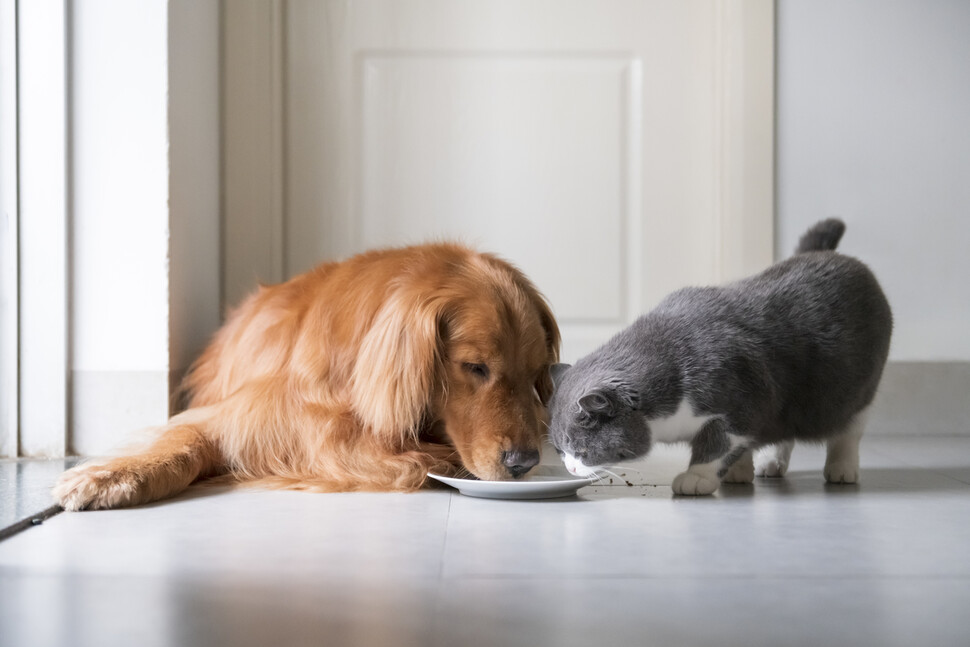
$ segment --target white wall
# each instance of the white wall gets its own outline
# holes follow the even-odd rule
[[[72,66],[73,279],[74,371],[168,371],[167,325],[168,319],[167,286],[168,209],[167,54],[166,30],[154,26],[167,23],[167,2],[132,3],[120,0],[113,2],[77,3],[73,9]]]
[[[99,455],[124,442],[130,431],[165,422],[169,413],[170,382],[187,367],[219,322],[219,29],[217,0],[155,0],[132,3],[124,0],[72,3],[70,34],[70,150],[71,304],[71,398],[69,452]]]
[[[219,50],[220,12],[218,0],[171,0],[169,4],[168,53],[169,206],[169,342],[168,346],[170,377],[177,381],[202,350],[220,323],[220,142],[220,54]]]
[[[123,428],[140,427],[165,421],[168,401],[157,396],[168,391],[168,174],[167,89],[168,57],[166,35],[167,1],[133,3],[117,0],[110,2],[77,3],[73,6],[71,32],[71,171],[72,175],[71,226],[72,314],[71,349],[73,450],[83,454],[100,454],[119,441]]]
[[[866,261],[880,278],[894,311],[896,324],[890,359],[902,361],[968,361],[970,355],[970,195],[970,2],[957,0],[779,0],[777,14],[777,255],[789,255],[802,231],[815,220],[837,214],[849,225],[841,249]]]

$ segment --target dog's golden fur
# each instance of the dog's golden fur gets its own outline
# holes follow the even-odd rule
[[[547,368],[558,359],[560,335],[551,311],[537,290],[519,271],[499,259],[455,245],[437,244],[367,252],[340,263],[328,263],[279,285],[260,288],[231,315],[185,379],[189,408],[172,417],[149,448],[97,464],[84,464],[64,474],[53,494],[66,509],[102,508],[138,504],[174,495],[198,479],[218,475],[275,486],[324,491],[377,490],[412,490],[421,487],[429,470],[452,473],[465,469],[483,479],[509,478],[503,452],[533,452],[539,448],[546,403],[552,388]]]

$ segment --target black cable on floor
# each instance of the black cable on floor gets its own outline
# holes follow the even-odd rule
[[[5,540],[33,526],[40,525],[47,519],[60,513],[64,509],[59,505],[54,505],[38,513],[34,514],[0,530],[0,541]]]

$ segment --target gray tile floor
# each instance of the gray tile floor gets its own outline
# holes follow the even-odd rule
[[[970,645],[970,437],[907,439],[869,437],[863,443],[863,483],[858,486],[825,486],[820,475],[824,452],[818,447],[796,447],[791,474],[784,480],[759,480],[752,486],[725,486],[714,498],[672,498],[669,483],[687,462],[683,447],[658,448],[651,458],[609,483],[584,488],[575,498],[541,503],[471,499],[445,489],[409,494],[316,494],[196,488],[176,500],[129,510],[59,514],[0,543],[0,645],[361,645],[532,645]]]
[[[56,513],[49,493],[51,484],[61,472],[77,463],[77,459],[57,459],[55,460],[0,460],[0,539],[29,525],[32,520],[38,520],[49,514]]]

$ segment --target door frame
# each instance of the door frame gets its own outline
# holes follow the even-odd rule
[[[18,454],[19,401],[19,337],[18,333],[19,275],[18,161],[17,78],[17,0],[0,0],[0,456],[14,456]]]
[[[64,456],[69,422],[69,306],[68,135],[69,74],[67,61],[69,5],[59,1],[22,2],[3,0],[3,67],[15,72],[4,74],[4,133],[16,142],[12,152],[5,147],[4,182],[4,210],[5,226],[3,283],[5,307],[3,314],[3,390],[6,397],[0,455]]]
[[[169,414],[172,385],[218,325],[220,184],[219,99],[219,0],[169,0],[144,8],[47,0],[0,0],[0,313],[0,457],[59,457],[74,453],[102,455],[121,444],[129,431],[164,423]],[[111,58],[113,51],[126,51],[125,59]]]

